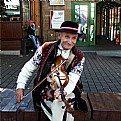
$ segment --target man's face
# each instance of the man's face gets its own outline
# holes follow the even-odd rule
[[[61,42],[63,49],[68,50],[72,49],[72,48],[76,43],[78,36],[78,34],[75,34],[63,32],[59,32],[59,39],[61,39]]]

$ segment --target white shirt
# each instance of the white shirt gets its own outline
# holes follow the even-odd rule
[[[64,50],[62,47],[61,42],[58,46],[58,48],[59,48],[57,52],[57,56],[59,55],[63,55],[61,56],[66,59],[69,57],[70,51],[71,50]]]

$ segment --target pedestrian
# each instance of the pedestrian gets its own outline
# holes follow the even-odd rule
[[[19,74],[17,81],[16,96],[16,101],[20,103],[23,98],[24,91],[25,89],[25,85],[29,78],[36,69],[39,68],[38,71],[36,78],[34,81],[34,88],[36,85],[37,87],[32,92],[34,104],[36,108],[41,107],[44,112],[50,120],[51,121],[74,121],[74,118],[72,114],[74,108],[73,104],[77,98],[78,97],[80,97],[81,90],[80,87],[81,84],[80,79],[83,69],[83,67],[85,60],[84,54],[75,46],[78,36],[78,25],[76,22],[70,21],[64,21],[61,25],[60,29],[58,31],[58,40],[56,41],[50,42],[46,42],[41,46],[39,47],[32,58],[27,62],[26,63]],[[39,82],[40,82],[42,82],[38,87]]]
[[[32,41],[34,45],[33,49],[31,50],[35,52],[36,50],[41,44],[39,40],[36,36],[36,33],[38,29],[37,29],[34,21],[30,21],[29,24],[27,32],[27,35],[30,40],[32,40]]]

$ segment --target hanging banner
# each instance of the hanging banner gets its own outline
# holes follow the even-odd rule
[[[59,29],[61,24],[64,22],[64,10],[50,10],[50,28],[53,29]]]

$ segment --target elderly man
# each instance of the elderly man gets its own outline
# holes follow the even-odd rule
[[[58,40],[56,41],[50,42],[46,42],[41,46],[39,47],[32,58],[25,64],[20,73],[17,80],[16,97],[16,101],[19,102],[23,99],[23,96],[26,82],[30,79],[29,78],[36,69],[39,68],[37,76],[34,82],[34,86],[35,86],[41,81],[44,79],[43,83],[36,87],[34,91],[32,93],[35,106],[36,107],[40,105],[44,112],[51,121],[71,121],[75,120],[71,112],[73,111],[73,102],[76,97],[80,92],[79,91],[79,80],[81,76],[83,70],[83,66],[85,61],[84,55],[75,46],[78,36],[78,24],[75,22],[70,21],[66,21],[61,24],[60,30],[59,28],[58,33]],[[79,92],[77,95],[77,91]]]

